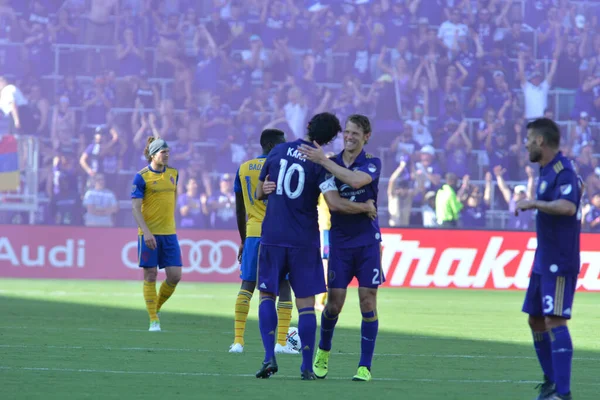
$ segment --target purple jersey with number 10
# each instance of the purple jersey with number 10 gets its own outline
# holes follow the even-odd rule
[[[323,168],[319,165],[305,159],[297,149],[302,144],[313,145],[303,140],[296,141],[277,145],[269,154],[261,171],[259,180],[263,182],[269,174],[269,180],[277,184],[275,192],[269,195],[266,213],[263,223],[261,243],[274,246],[301,248],[320,248],[320,240],[317,205],[320,192],[319,186],[324,178]]]

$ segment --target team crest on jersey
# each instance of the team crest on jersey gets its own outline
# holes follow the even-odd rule
[[[539,193],[542,194],[546,191],[548,183],[546,181],[542,181],[539,188]]]
[[[562,195],[569,195],[572,191],[572,185],[570,184],[560,185],[560,191]]]
[[[377,171],[377,167],[373,164],[372,163],[368,165],[368,169],[371,173],[375,173]]]
[[[369,153],[366,153],[365,156],[365,158],[369,159],[374,157],[373,156],[373,155]]]

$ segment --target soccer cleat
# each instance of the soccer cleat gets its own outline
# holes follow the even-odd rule
[[[235,343],[230,346],[229,353],[242,353],[244,348],[240,343]]]
[[[367,381],[371,381],[372,378],[371,373],[367,367],[361,366],[357,369],[357,374],[351,379],[354,381],[362,381],[366,382]]]
[[[161,331],[160,322],[157,320],[150,322],[149,331],[152,332],[159,332]]]
[[[304,370],[306,371],[302,371],[301,376],[301,380],[316,380],[317,378],[314,372],[309,370]]]
[[[545,377],[544,378],[544,382],[539,384],[536,387],[536,391],[537,389],[539,393],[535,400],[544,400],[555,393],[555,384],[550,381]]]
[[[331,352],[327,351],[320,349],[317,349],[315,360],[313,366],[314,374],[318,379],[323,379],[327,376],[328,372],[328,364],[330,353]]]
[[[271,376],[278,372],[278,366],[275,358],[273,358],[267,362],[263,362],[261,369],[256,373],[256,377],[260,379],[267,379]]]
[[[275,347],[275,353],[278,354],[298,354],[300,353],[296,350],[288,346],[283,346],[278,343],[277,343]]]
[[[570,393],[566,395],[561,395],[555,392],[548,396],[543,398],[543,400],[572,400],[572,396],[571,393]]]

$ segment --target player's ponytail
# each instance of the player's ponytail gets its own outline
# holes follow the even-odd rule
[[[157,139],[153,136],[150,137],[148,137],[146,145],[144,151],[144,155],[148,162],[151,162],[152,158],[149,153],[149,145]]]

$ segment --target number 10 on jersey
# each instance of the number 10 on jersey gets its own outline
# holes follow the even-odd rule
[[[281,195],[284,193],[290,199],[295,199],[302,195],[305,183],[305,171],[301,164],[293,163],[288,167],[288,160],[284,159],[280,159],[280,167],[277,181],[276,192],[277,195]],[[291,188],[291,182],[293,175],[297,172],[298,174],[298,180],[296,188],[292,191]]]

